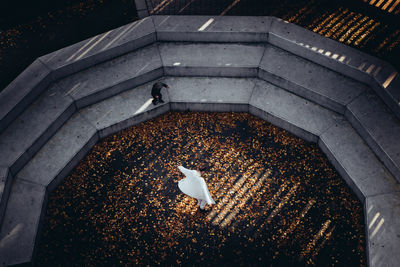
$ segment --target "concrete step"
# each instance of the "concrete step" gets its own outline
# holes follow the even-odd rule
[[[171,109],[184,111],[188,110],[195,111],[209,111],[242,112],[248,112],[248,106],[253,89],[255,85],[255,79],[251,78],[227,78],[205,77],[166,77],[165,82],[169,85],[168,92],[171,103]]]
[[[156,41],[156,37],[154,25],[151,18],[146,18],[142,20],[134,22],[67,47],[41,57],[36,60],[26,69],[8,86],[0,93],[0,133],[43,92],[51,82],[57,79],[85,69],[99,63],[106,61],[150,44]]]
[[[172,43],[160,43],[159,47],[164,67],[164,71],[165,75],[174,76],[202,76],[235,77],[256,77],[259,64],[264,52],[264,45],[238,44],[203,44],[181,43]]]
[[[52,79],[51,70],[39,60],[36,60],[27,68],[9,85],[0,93],[0,133],[5,130],[10,123],[34,101],[49,84]]]
[[[61,90],[62,94],[71,96],[75,101],[78,109],[102,100],[126,90],[140,85],[147,82],[161,77],[163,73],[162,64],[157,45],[151,45],[138,50],[92,67],[67,77],[56,83]]]
[[[343,119],[341,115],[327,109],[308,100],[291,93],[283,89],[262,80],[257,80],[255,87],[250,100],[250,113],[270,122],[279,127],[283,128],[304,139],[313,142],[318,142],[319,137],[339,120]]]
[[[318,34],[299,26],[287,22],[277,18],[273,18],[269,28],[268,37],[268,43],[333,70],[346,76],[370,85],[389,107],[400,120],[400,76],[395,68],[386,62],[355,49],[328,38],[323,37]]]
[[[76,165],[92,147],[98,140],[98,135],[96,129],[78,112],[73,115],[57,132],[39,151],[24,167],[16,176],[16,180],[21,180],[40,185],[45,187],[47,192],[51,192],[58,184]]]
[[[322,135],[319,142],[320,147],[328,157],[338,171],[357,195],[364,203],[365,207],[364,212],[367,234],[366,238],[367,242],[367,255],[370,266],[396,266],[396,263],[400,261],[400,255],[397,250],[400,245],[400,238],[396,234],[400,226],[400,222],[398,214],[400,213],[400,187],[396,180],[382,164],[368,146],[346,120],[332,127]]]
[[[80,114],[84,117],[97,129],[100,139],[133,125],[157,116],[169,110],[170,109],[168,93],[164,87],[161,91],[163,96],[164,104],[153,105],[151,93],[152,84],[157,81],[154,81],[126,91],[80,110]]]
[[[263,58],[260,64],[259,77],[278,86],[283,88],[323,106],[342,114],[344,114],[347,105],[364,91],[367,89],[367,86],[305,59],[273,46],[267,45]]]
[[[75,111],[72,98],[61,93],[56,90],[56,85],[46,91],[19,116],[11,123],[7,129],[0,134],[0,159],[1,165],[9,167],[12,174],[15,175],[30,159],[47,141],[57,130]]]
[[[254,17],[240,16],[240,18],[232,16],[153,16],[154,23],[157,34],[157,41],[176,41],[199,42],[256,42],[256,43],[267,42],[268,38],[268,31],[273,17]]]
[[[367,197],[383,194],[391,193],[400,191],[400,187],[395,179],[379,160],[369,147],[345,119],[341,122],[336,124],[330,128],[320,136],[319,144],[324,153],[325,153],[338,171],[361,200],[365,201]]]
[[[45,211],[42,207],[45,207],[46,197],[45,187],[24,181],[17,180],[13,183],[3,223],[0,234],[0,264],[3,266],[7,266],[31,262],[34,254],[34,250],[37,239],[38,230],[40,229],[41,220]]]
[[[0,230],[1,228],[8,200],[11,187],[12,178],[8,168],[4,167],[0,167]]]
[[[347,106],[346,115],[347,118],[371,148],[400,183],[400,144],[399,140],[400,136],[400,121],[374,92],[366,91]]]

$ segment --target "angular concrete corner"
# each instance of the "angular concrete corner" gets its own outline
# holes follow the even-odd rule
[[[38,184],[45,187],[47,192],[51,192],[58,184],[73,168],[93,146],[98,140],[97,130],[84,118],[79,113],[75,113],[71,118],[42,148],[33,159],[29,161],[21,171],[17,174],[16,179],[23,180],[32,183]]]
[[[370,91],[368,91],[361,95],[347,106],[346,117],[357,130],[358,132],[382,161],[390,171],[398,180],[400,183],[400,144],[399,140],[400,134],[400,121],[395,116],[377,95]]]
[[[352,100],[363,92],[367,87],[357,82],[314,63],[283,50],[272,46],[267,46],[262,60],[260,63],[259,77],[274,84],[321,105],[339,113],[344,114],[346,106]]]
[[[22,112],[23,112],[28,105],[37,98],[48,85],[52,79],[51,70],[44,65],[40,60],[36,60],[27,68],[8,86],[0,93],[0,133]]]
[[[259,117],[275,125],[285,129],[298,136],[308,141],[314,142],[318,142],[319,136],[337,122],[342,116],[336,113],[326,109],[307,100],[264,81],[258,80],[250,101],[250,113]]]
[[[364,203],[367,197],[376,195],[396,192],[400,191],[400,187],[395,179],[385,167],[381,164],[376,156],[346,120],[341,121],[343,122],[338,123],[331,127],[320,136],[319,145],[323,151],[347,183]]]
[[[14,120],[4,132],[0,134],[0,151],[4,152],[0,154],[0,162],[10,168],[11,173],[15,175],[29,160],[65,122],[75,111],[72,98],[55,91],[53,86],[41,94],[38,99],[31,104],[18,118]]]

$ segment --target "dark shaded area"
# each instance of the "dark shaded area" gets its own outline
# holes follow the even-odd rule
[[[262,120],[245,113],[170,113],[135,126],[106,138],[97,145],[55,191],[50,194],[41,240],[38,249],[36,265],[113,265],[214,266],[366,266],[363,206],[333,168],[316,145],[304,141]],[[209,167],[204,173],[210,192],[217,204],[207,208],[208,213],[198,212],[197,201],[180,193],[176,182],[184,177],[177,168],[178,164],[193,169],[202,164]]]
[[[33,62],[36,58],[88,38],[126,24],[133,21],[137,20],[134,0],[64,0],[50,1],[46,0],[32,1],[19,0],[13,1],[1,2],[0,7],[0,92],[27,67]]]

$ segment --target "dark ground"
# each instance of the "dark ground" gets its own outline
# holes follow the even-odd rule
[[[96,145],[86,157],[55,191],[50,195],[37,257],[37,265],[99,266],[108,265],[152,265],[238,266],[366,266],[366,259],[363,209],[361,203],[347,186],[316,145],[302,140],[262,120],[245,113],[185,113],[171,112],[146,122],[132,127],[108,137]],[[182,194],[177,187],[177,181],[184,177],[177,168],[178,164],[193,169],[200,164],[205,164],[208,168],[203,175],[217,204],[207,208],[207,214],[198,212],[197,201]]]
[[[390,0],[379,1],[380,7],[372,6],[362,0],[239,0],[146,0],[151,14],[220,15],[269,15],[279,17],[361,50],[390,62],[400,70],[400,19],[399,15],[400,4]],[[133,21],[137,20],[134,0],[59,0],[55,1],[45,0],[17,0],[11,1],[0,1],[0,92],[36,58],[77,42]]]

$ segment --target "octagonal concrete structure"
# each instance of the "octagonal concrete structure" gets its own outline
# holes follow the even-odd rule
[[[29,262],[34,259],[35,247],[40,235],[41,219],[45,209],[48,195],[99,139],[170,110],[227,111],[244,111],[260,117],[309,141],[318,143],[339,172],[364,204],[367,242],[368,262],[370,266],[395,266],[400,259],[396,249],[400,246],[400,237],[397,233],[400,226],[400,142],[392,143],[400,134],[399,112],[397,95],[399,82],[397,73],[389,64],[276,18],[261,17],[153,16],[133,23],[39,58],[0,94],[0,115],[0,148],[6,156],[0,159],[1,175],[4,186],[0,207],[5,213],[0,235],[0,264],[7,265]],[[171,86],[164,92],[166,103],[153,107],[149,92],[152,83],[160,79]]]

